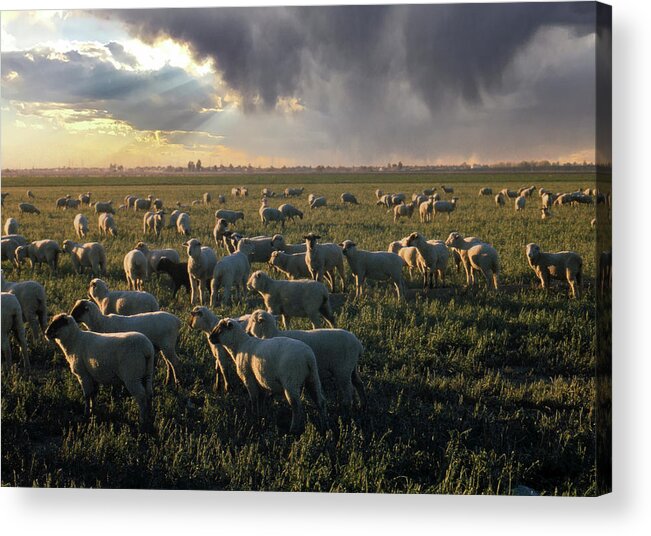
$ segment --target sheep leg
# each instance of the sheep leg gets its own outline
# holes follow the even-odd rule
[[[352,411],[352,407],[354,396],[354,389],[352,383],[352,376],[350,377],[337,378],[338,391],[340,398],[340,403],[342,412],[346,418],[350,418]]]
[[[11,366],[12,360],[12,356],[11,345],[8,338],[2,337],[2,345],[3,367],[7,367]]]
[[[287,315],[283,313],[281,313],[281,317],[283,322],[283,325],[285,330],[289,329],[290,319],[291,318]]]
[[[300,399],[300,393],[294,393],[287,389],[284,390],[285,396],[291,408],[292,418],[290,428],[290,433],[298,435],[303,432],[305,425],[305,414]]]
[[[34,343],[38,343],[39,336],[41,329],[41,325],[36,317],[32,314],[28,320],[31,336]]]
[[[197,295],[197,281],[195,278],[191,277],[190,276],[191,294],[191,305],[195,305],[195,299]]]
[[[325,430],[328,425],[328,419],[326,401],[322,391],[322,387],[317,375],[315,375],[308,378],[305,385],[308,395],[318,409],[319,417],[319,426],[321,430]],[[352,395],[351,400],[352,402]]]
[[[93,412],[94,406],[94,399],[97,387],[93,379],[89,377],[80,377],[79,379],[84,397],[84,417],[89,418]]]
[[[341,280],[342,287],[342,291],[344,294],[346,290],[345,277],[345,271],[342,263],[341,265],[337,266],[337,270],[340,278]],[[334,276],[333,279],[334,281]]]
[[[149,398],[141,379],[131,380],[125,383],[127,390],[137,403],[139,408],[139,423],[142,431],[148,430],[150,425],[149,419],[150,415],[150,396]]]
[[[177,370],[180,370],[181,366],[180,360],[176,352],[174,347],[170,347],[161,349],[161,353],[166,363],[167,368],[165,384],[168,385],[170,380],[170,373],[173,378],[175,387],[179,385],[179,381],[177,375]]]
[[[352,384],[357,392],[360,402],[361,407],[365,409],[367,401],[364,386],[357,367],[356,366],[351,375]]]
[[[217,277],[212,280],[211,285],[211,292],[210,303],[211,307],[216,308],[218,305],[218,293],[220,285],[221,278]]]

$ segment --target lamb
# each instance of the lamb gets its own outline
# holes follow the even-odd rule
[[[397,223],[401,217],[406,217],[411,219],[416,205],[414,202],[407,204],[402,203],[393,207],[394,223]]]
[[[290,219],[294,221],[296,217],[303,219],[303,212],[292,205],[288,203],[284,203],[286,204],[281,204],[278,208],[284,215],[286,219]]]
[[[74,228],[77,238],[81,239],[85,238],[88,232],[88,220],[86,216],[80,213],[74,217],[73,224]]]
[[[155,352],[152,344],[146,336],[140,333],[131,332],[112,334],[101,334],[90,331],[82,331],[71,316],[64,314],[55,316],[45,332],[48,340],[55,341],[63,352],[73,374],[80,383],[85,401],[85,416],[90,417],[98,384],[112,383],[117,379],[121,381],[138,404],[140,413],[140,424],[142,429],[149,429],[153,394],[152,382]]]
[[[219,246],[224,246],[223,239],[224,233],[228,232],[228,223],[225,219],[221,218],[217,220],[217,221],[213,230],[213,237],[218,247]]]
[[[504,206],[506,202],[504,194],[500,192],[501,193],[496,194],[494,198],[495,204],[500,207]]]
[[[68,314],[79,324],[84,323],[90,331],[98,333],[112,333],[135,332],[145,335],[153,345],[155,353],[160,352],[166,364],[166,385],[173,379],[175,386],[179,384],[178,376],[181,365],[176,349],[181,323],[178,317],[170,313],[161,311],[137,314],[130,316],[125,316],[114,314],[104,315],[93,301],[86,300],[78,300]]]
[[[15,254],[16,249],[21,245],[14,240],[9,238],[2,238],[1,242],[1,261],[9,261],[17,268],[19,268],[17,260]]]
[[[173,289],[173,299],[175,299],[178,291],[181,286],[185,287],[189,295],[191,291],[191,286],[187,267],[189,263],[185,262],[178,262],[163,256],[157,263],[157,271],[166,273],[171,277]]]
[[[17,234],[18,232],[19,226],[18,221],[14,218],[9,218],[5,221],[4,230],[4,234],[6,235]]]
[[[282,251],[273,251],[268,264],[286,275],[290,279],[307,279],[311,278],[311,275],[305,259],[306,255],[305,253],[301,253],[289,254]]]
[[[306,254],[305,259],[312,279],[319,281],[323,281],[324,274],[330,274],[330,281],[333,293],[335,290],[335,280],[334,273],[338,272],[342,285],[342,291],[345,292],[345,273],[343,255],[340,248],[335,244],[331,243],[317,244],[317,242],[321,237],[310,232],[309,234],[304,236],[306,247]]]
[[[144,242],[141,241],[136,244],[135,249],[140,250],[148,260],[150,273],[158,271],[158,266],[161,259],[165,257],[177,263],[180,262],[180,257],[178,252],[173,249],[158,249],[150,250],[148,245]]]
[[[234,224],[240,219],[244,220],[244,213],[241,211],[236,211],[224,209],[220,209],[215,212],[215,219],[222,219],[226,220],[230,224]]]
[[[94,205],[94,209],[96,214],[108,213],[109,214],[115,214],[115,211],[112,205],[112,200],[111,200],[107,202],[96,202]]]
[[[191,305],[195,305],[195,300],[198,299],[201,306],[205,303],[204,297],[208,299],[208,291],[209,287],[217,261],[217,257],[212,249],[201,245],[200,241],[196,239],[191,239],[183,244],[187,247],[188,261],[188,271],[191,287]]]
[[[133,249],[124,256],[123,262],[123,266],[129,290],[143,290],[144,285],[144,281],[149,279],[149,263],[146,257],[142,251],[138,249]]]
[[[18,205],[20,214],[35,214],[40,215],[40,210],[32,204],[28,203],[21,203]]]
[[[289,433],[299,434],[304,430],[305,414],[300,400],[301,392],[304,386],[319,410],[321,428],[327,426],[327,413],[314,353],[310,347],[301,341],[284,337],[278,337],[270,339],[259,339],[247,335],[243,327],[237,321],[227,318],[221,320],[210,334],[209,339],[212,344],[221,344],[228,349],[236,363],[238,374],[245,385],[257,414],[262,400],[261,390],[277,394],[284,394],[292,410],[292,420]]]
[[[81,201],[77,199],[73,199],[71,198],[66,200],[66,203],[64,208],[65,210],[70,209],[76,209],[80,207]]]
[[[160,237],[162,230],[164,226],[164,218],[165,212],[158,210],[159,211],[145,213],[143,220],[143,234],[154,233],[156,237]]]
[[[282,234],[277,234],[272,237],[271,244],[272,250],[276,251],[280,251],[284,252],[288,254],[300,253],[304,253],[307,251],[307,247],[306,243],[294,244],[287,244]]]
[[[450,219],[450,215],[455,209],[457,204],[458,198],[454,197],[449,201],[435,201],[433,204],[433,216],[436,216],[437,213],[446,213],[448,221]]]
[[[174,210],[170,215],[169,221],[166,227],[169,229],[170,228],[176,228],[177,221],[178,217],[181,213],[182,212],[178,210]]]
[[[151,207],[153,199],[153,197],[150,193],[147,198],[139,198],[135,199],[134,204],[133,202],[134,211],[144,210],[149,211]]]
[[[136,291],[110,291],[108,286],[103,280],[95,278],[89,283],[88,293],[90,297],[99,307],[103,314],[116,314],[129,316],[135,314],[158,311],[160,308],[158,302],[154,296],[148,292]]]
[[[234,286],[237,292],[238,290],[241,298],[243,298],[251,267],[248,259],[249,255],[252,251],[253,247],[245,238],[239,242],[237,251],[229,256],[222,257],[216,264],[212,275],[211,288],[211,307],[217,307],[217,301],[219,288],[223,287],[223,296],[222,303],[230,303],[231,295],[231,290]]]
[[[285,223],[285,216],[281,210],[272,207],[268,207],[264,202],[259,211],[260,216],[261,220],[265,227],[266,227],[269,222],[280,222],[282,228],[284,229]]]
[[[493,195],[493,191],[492,188],[488,187],[482,187],[479,191],[479,196],[491,196]]]
[[[110,213],[100,213],[98,220],[98,228],[100,236],[106,236],[117,237],[118,233],[117,226],[113,217]]]
[[[530,266],[540,280],[542,289],[548,289],[550,277],[554,279],[565,280],[568,282],[573,298],[579,298],[581,293],[583,260],[578,253],[571,251],[563,251],[555,253],[544,253],[538,245],[534,243],[529,243],[526,247],[526,255]]]
[[[391,280],[395,287],[399,298],[405,298],[406,292],[405,282],[402,275],[402,269],[405,264],[403,259],[399,255],[388,252],[374,252],[358,249],[355,243],[350,240],[346,240],[339,245],[343,249],[343,254],[347,259],[356,282],[356,297],[362,297],[363,291],[363,284],[367,278],[375,280]]]
[[[335,321],[330,304],[328,290],[322,282],[308,280],[288,281],[273,280],[269,275],[262,271],[255,271],[250,277],[247,283],[247,287],[261,294],[268,312],[282,316],[284,327],[288,328],[291,317],[305,317],[309,318],[314,327],[322,327],[321,316],[333,327],[335,327]]]
[[[95,277],[105,274],[107,262],[105,250],[101,243],[91,242],[82,244],[69,240],[65,240],[62,245],[63,252],[70,253],[73,270],[81,275],[83,268],[90,268]]]
[[[499,261],[497,251],[489,244],[483,243],[476,243],[474,244],[466,242],[461,234],[457,232],[451,232],[445,243],[448,247],[453,247],[461,252],[467,252],[461,256],[466,274],[467,285],[474,285],[475,281],[474,270],[481,271],[485,278],[488,286],[490,288],[492,278],[492,285],[494,289],[498,289]]]
[[[90,205],[91,199],[91,192],[87,192],[79,195],[78,198],[81,203],[85,205]]]
[[[525,208],[526,201],[526,197],[524,195],[520,195],[516,198],[515,203],[515,210],[518,211],[523,211]]]
[[[518,196],[520,196],[529,197],[536,189],[537,188],[533,185],[529,187],[523,187],[518,190]]]
[[[55,273],[57,269],[59,254],[63,252],[57,242],[53,240],[46,239],[32,242],[25,246],[19,246],[15,251],[15,257],[18,268],[24,259],[28,258],[30,262],[32,273],[37,265],[47,264],[51,273]]]
[[[304,188],[286,188],[284,191],[284,197],[296,197],[301,196],[304,190]]]
[[[346,414],[350,414],[352,407],[354,394],[356,390],[362,406],[366,406],[366,400],[363,383],[359,374],[358,365],[364,349],[357,337],[350,332],[342,329],[319,329],[308,331],[300,330],[280,331],[274,317],[265,311],[258,309],[251,314],[246,329],[247,333],[261,339],[271,339],[277,337],[286,337],[304,342],[311,348],[315,356],[320,379],[331,378],[333,379]]]
[[[327,200],[324,196],[320,196],[318,197],[314,197],[312,201],[310,203],[310,208],[313,209],[327,206]]]
[[[426,223],[431,221],[433,209],[433,203],[435,202],[430,199],[429,200],[419,205],[419,215],[421,223]]]
[[[33,281],[7,282],[2,276],[0,279],[2,292],[8,292],[16,296],[21,307],[22,313],[22,321],[26,322],[29,326],[33,341],[38,341],[40,333],[44,332],[48,323],[47,299],[44,287],[39,282]]]
[[[438,285],[438,278],[445,284],[445,273],[449,256],[448,250],[446,246],[442,241],[436,240],[427,241],[420,233],[416,232],[410,234],[407,240],[407,245],[417,247],[424,264],[424,289],[429,284],[430,289]]]
[[[356,198],[352,193],[346,192],[341,194],[341,199],[342,203],[347,203],[356,205],[359,204]]]
[[[185,213],[186,212],[181,212],[178,216],[176,222],[176,228],[178,234],[182,234],[186,236],[191,236],[191,227],[190,218],[189,214]]]
[[[1,330],[1,344],[3,361],[6,366],[12,365],[12,354],[11,345],[9,337],[12,332],[19,343],[25,369],[30,370],[30,362],[23,324],[23,315],[21,307],[17,297],[10,293],[2,292],[0,296]]]
[[[508,188],[504,188],[499,192],[506,198],[515,198],[519,195],[517,191],[509,190]]]
[[[69,194],[64,197],[60,198],[57,199],[55,203],[56,208],[59,209],[59,208],[64,209],[66,208],[67,200],[71,197]]]
[[[204,205],[210,205],[212,200],[212,197],[210,193],[209,192],[205,192],[202,196],[202,200]]]
[[[424,275],[425,271],[425,263],[417,248],[413,247],[400,247],[397,251],[397,253],[403,260],[408,269],[410,278],[413,278],[413,271],[417,270]]]
[[[34,193],[30,190],[27,190],[26,194],[29,199],[35,199],[36,197]]]

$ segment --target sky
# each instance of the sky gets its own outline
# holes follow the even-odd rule
[[[203,165],[381,165],[399,160],[410,164],[485,163],[528,160],[592,162],[595,158],[595,50],[597,41],[594,4],[587,3],[395,5],[373,6],[273,7],[66,11],[2,11],[1,16],[1,168],[78,167],[183,165],[201,158]]]

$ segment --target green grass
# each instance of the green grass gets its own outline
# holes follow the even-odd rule
[[[307,184],[304,197],[289,201],[305,211],[305,219],[285,228],[286,240],[293,242],[312,229],[329,241],[355,240],[361,248],[386,250],[388,243],[413,231],[444,240],[453,229],[492,242],[501,256],[503,291],[464,290],[465,279],[450,263],[447,282],[451,290],[424,297],[414,290],[408,304],[399,303],[388,285],[372,284],[363,300],[337,298],[337,324],[356,333],[366,348],[361,365],[369,406],[350,421],[340,421],[332,385],[325,384],[332,427],[323,435],[314,428],[316,410],[308,403],[308,428],[300,438],[288,435],[290,412],[283,400],[273,401],[259,421],[249,413],[245,388],[236,384],[227,396],[213,393],[214,363],[204,338],[187,327],[189,299],[182,290],[174,304],[165,277],[146,284],[163,306],[184,320],[179,346],[183,386],[176,390],[163,386],[164,368],[159,364],[155,380],[156,436],[147,437],[136,434],[137,407],[121,387],[100,389],[97,415],[85,422],[81,392],[59,351],[41,339],[33,348],[31,377],[18,365],[2,372],[2,485],[31,486],[484,494],[506,493],[519,484],[549,495],[597,495],[595,468],[595,254],[594,207],[559,207],[550,221],[540,220],[537,195],[530,199],[524,214],[515,213],[511,202],[500,211],[490,198],[476,195],[481,185],[495,189],[533,184],[564,192],[592,184],[592,177],[572,175],[516,176],[441,175],[400,177],[369,175],[158,177],[94,179],[29,178],[4,180],[3,190],[10,193],[2,216],[19,218],[21,233],[31,239],[50,238],[60,241],[74,236],[72,220],[76,211],[55,211],[54,200],[64,194],[91,190],[95,200],[113,199],[117,208],[126,194],[155,195],[171,206],[177,199],[188,204],[206,191],[227,194],[227,207],[246,211],[246,219],[240,230],[249,235],[269,234],[258,219],[259,191],[264,184],[280,192],[288,184]],[[412,193],[430,185],[453,184],[460,205],[449,221],[439,217],[431,224],[420,224],[417,219],[395,225],[387,211],[375,205],[374,191],[378,182],[382,190]],[[568,300],[565,286],[558,284],[548,292],[540,291],[524,256],[524,245],[536,241],[546,250],[572,249],[583,255],[587,283],[581,300]],[[69,311],[75,300],[84,297],[90,276],[72,274],[69,258],[63,257],[56,278],[45,269],[30,276],[46,285],[50,314]],[[117,212],[118,239],[104,241],[109,260],[108,285],[125,289],[121,258],[142,236],[142,214]],[[193,236],[210,245],[214,207],[191,207]],[[43,215],[19,217],[17,205],[31,188]],[[216,310],[221,315],[237,315],[261,306],[261,300],[251,294],[244,303]],[[327,196],[330,207],[309,211],[306,196],[311,192]],[[184,238],[168,230],[156,245],[180,249]],[[252,195],[246,199],[230,198],[232,184],[248,184]],[[338,197],[344,190],[356,194],[362,206],[340,206]],[[86,208],[91,224],[91,240],[98,240],[95,215]],[[3,263],[4,276],[13,281],[17,276],[8,263]],[[294,327],[309,327],[306,321],[297,321]]]

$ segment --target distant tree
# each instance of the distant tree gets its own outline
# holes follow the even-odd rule
[[[402,161],[399,161],[397,166],[399,170],[402,170],[403,169],[403,165]]]
[[[192,171],[191,172],[195,170],[195,163],[193,161],[189,161],[187,165],[188,171]]]
[[[200,159],[198,159],[195,166],[196,171],[201,171],[202,169],[202,164]]]

